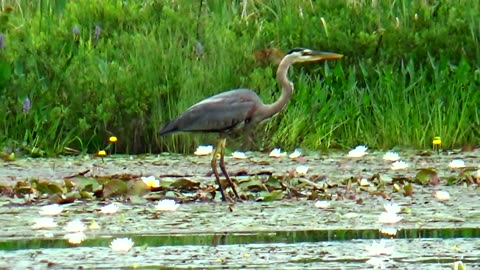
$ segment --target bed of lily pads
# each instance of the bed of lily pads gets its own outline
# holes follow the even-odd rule
[[[234,203],[221,202],[210,167],[210,156],[187,156],[170,154],[135,156],[112,156],[101,158],[82,156],[42,159],[20,159],[3,163],[0,168],[0,223],[3,229],[0,233],[0,267],[43,265],[60,268],[97,267],[106,261],[105,267],[149,267],[168,266],[201,268],[207,265],[213,268],[291,268],[330,269],[334,268],[355,269],[372,267],[366,263],[371,257],[364,250],[374,239],[387,238],[389,247],[395,247],[392,255],[375,257],[385,267],[433,269],[449,269],[454,262],[461,260],[471,267],[480,267],[480,200],[478,187],[479,151],[455,152],[405,151],[399,154],[409,167],[399,170],[392,170],[392,163],[382,159],[384,152],[373,152],[358,158],[351,158],[341,151],[325,154],[311,152],[294,159],[286,157],[272,158],[266,153],[246,153],[247,159],[226,158],[227,167],[241,194],[242,200]],[[54,203],[62,204],[63,212],[54,218],[59,225],[55,228],[33,230],[32,226],[42,206]],[[389,226],[399,231],[394,236],[381,233],[379,219],[387,201],[399,204],[401,220]],[[64,240],[64,227],[70,220],[80,220],[89,226],[93,224],[99,225],[86,229],[86,238],[80,245],[73,245]],[[109,243],[115,237],[130,237],[135,243],[133,250],[121,256],[109,249]],[[156,201],[173,198],[180,206],[176,211],[164,212],[155,210]],[[116,213],[106,215],[99,210],[114,201],[119,207]],[[459,159],[464,160],[465,168],[451,168],[448,164]],[[146,185],[143,178],[152,177],[160,181],[156,187]],[[318,200],[330,202],[323,208],[314,207]],[[297,173],[298,166],[308,166],[307,173]],[[449,194],[449,199],[436,196],[438,191]]]

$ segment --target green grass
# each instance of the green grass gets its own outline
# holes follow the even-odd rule
[[[313,1],[261,0],[249,1],[246,18],[241,17],[241,1],[204,1],[201,10],[199,1],[104,1],[98,0],[60,1],[49,0],[36,3],[24,1],[4,1],[0,24],[0,30],[5,36],[5,48],[0,51],[0,105],[0,146],[29,150],[40,149],[51,155],[60,154],[66,146],[89,152],[104,148],[110,135],[118,136],[117,152],[157,152],[162,151],[191,152],[199,143],[213,143],[214,135],[180,134],[159,138],[155,133],[163,124],[199,100],[229,89],[244,87],[256,90],[265,102],[273,102],[280,93],[274,77],[276,66],[256,62],[252,51],[274,47],[285,51],[293,47],[302,46],[345,54],[341,61],[294,66],[290,76],[295,85],[295,93],[287,109],[277,117],[257,128],[256,139],[261,147],[303,147],[311,149],[349,148],[357,144],[365,144],[373,148],[387,149],[395,147],[429,148],[433,136],[441,136],[445,147],[457,147],[466,144],[479,145],[480,57],[480,3],[463,0],[427,1],[378,1],[376,6],[368,1]],[[32,101],[29,113],[22,113],[23,102],[28,97]],[[241,145],[239,141],[229,143],[233,148]]]

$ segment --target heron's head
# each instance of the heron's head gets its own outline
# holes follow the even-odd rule
[[[313,50],[305,48],[295,48],[288,52],[285,56],[286,59],[288,57],[291,61],[291,63],[312,62],[313,61],[330,60],[339,59],[343,57],[343,55],[334,53],[318,51]]]

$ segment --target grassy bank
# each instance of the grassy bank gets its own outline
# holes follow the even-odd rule
[[[241,1],[118,1],[87,0],[69,1],[4,1],[0,23],[3,39],[0,54],[0,144],[9,149],[40,149],[49,154],[61,153],[65,146],[93,152],[106,146],[109,135],[118,136],[117,152],[149,152],[168,151],[189,152],[201,142],[212,142],[216,136],[184,134],[158,138],[155,131],[171,118],[201,99],[228,89],[244,87],[256,90],[265,102],[272,102],[280,93],[274,77],[276,67],[269,57],[258,59],[260,49],[278,48],[284,51],[299,46],[341,53],[346,57],[340,61],[311,65],[295,66],[290,76],[295,85],[296,92],[287,109],[276,118],[258,128],[256,140],[261,147],[303,147],[313,149],[351,146],[360,143],[376,148],[390,148],[395,146],[428,147],[433,136],[442,136],[444,148],[479,143],[480,117],[478,106],[480,99],[480,3],[468,1],[325,1],[249,0],[243,17]]]

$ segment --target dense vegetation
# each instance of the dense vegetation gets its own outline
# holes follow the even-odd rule
[[[189,152],[200,143],[213,142],[215,136],[183,134],[159,138],[155,132],[165,122],[201,99],[228,89],[243,87],[255,89],[266,103],[280,96],[274,75],[276,67],[268,53],[277,48],[284,51],[299,46],[341,53],[346,56],[340,61],[295,66],[290,76],[297,90],[287,109],[278,117],[258,128],[256,138],[259,147],[283,146],[290,149],[298,146],[313,149],[336,147],[350,147],[360,143],[376,148],[407,147],[429,147],[434,136],[441,136],[445,147],[480,144],[480,102],[480,2],[463,0],[423,1],[394,0],[376,1],[249,0],[245,12],[242,16],[242,1],[145,0],[141,1],[101,0],[12,1],[2,1],[0,24],[0,146],[8,151],[15,149],[59,154],[67,147],[93,152],[104,147],[110,134],[118,137],[117,152],[147,152],[170,151]]]

